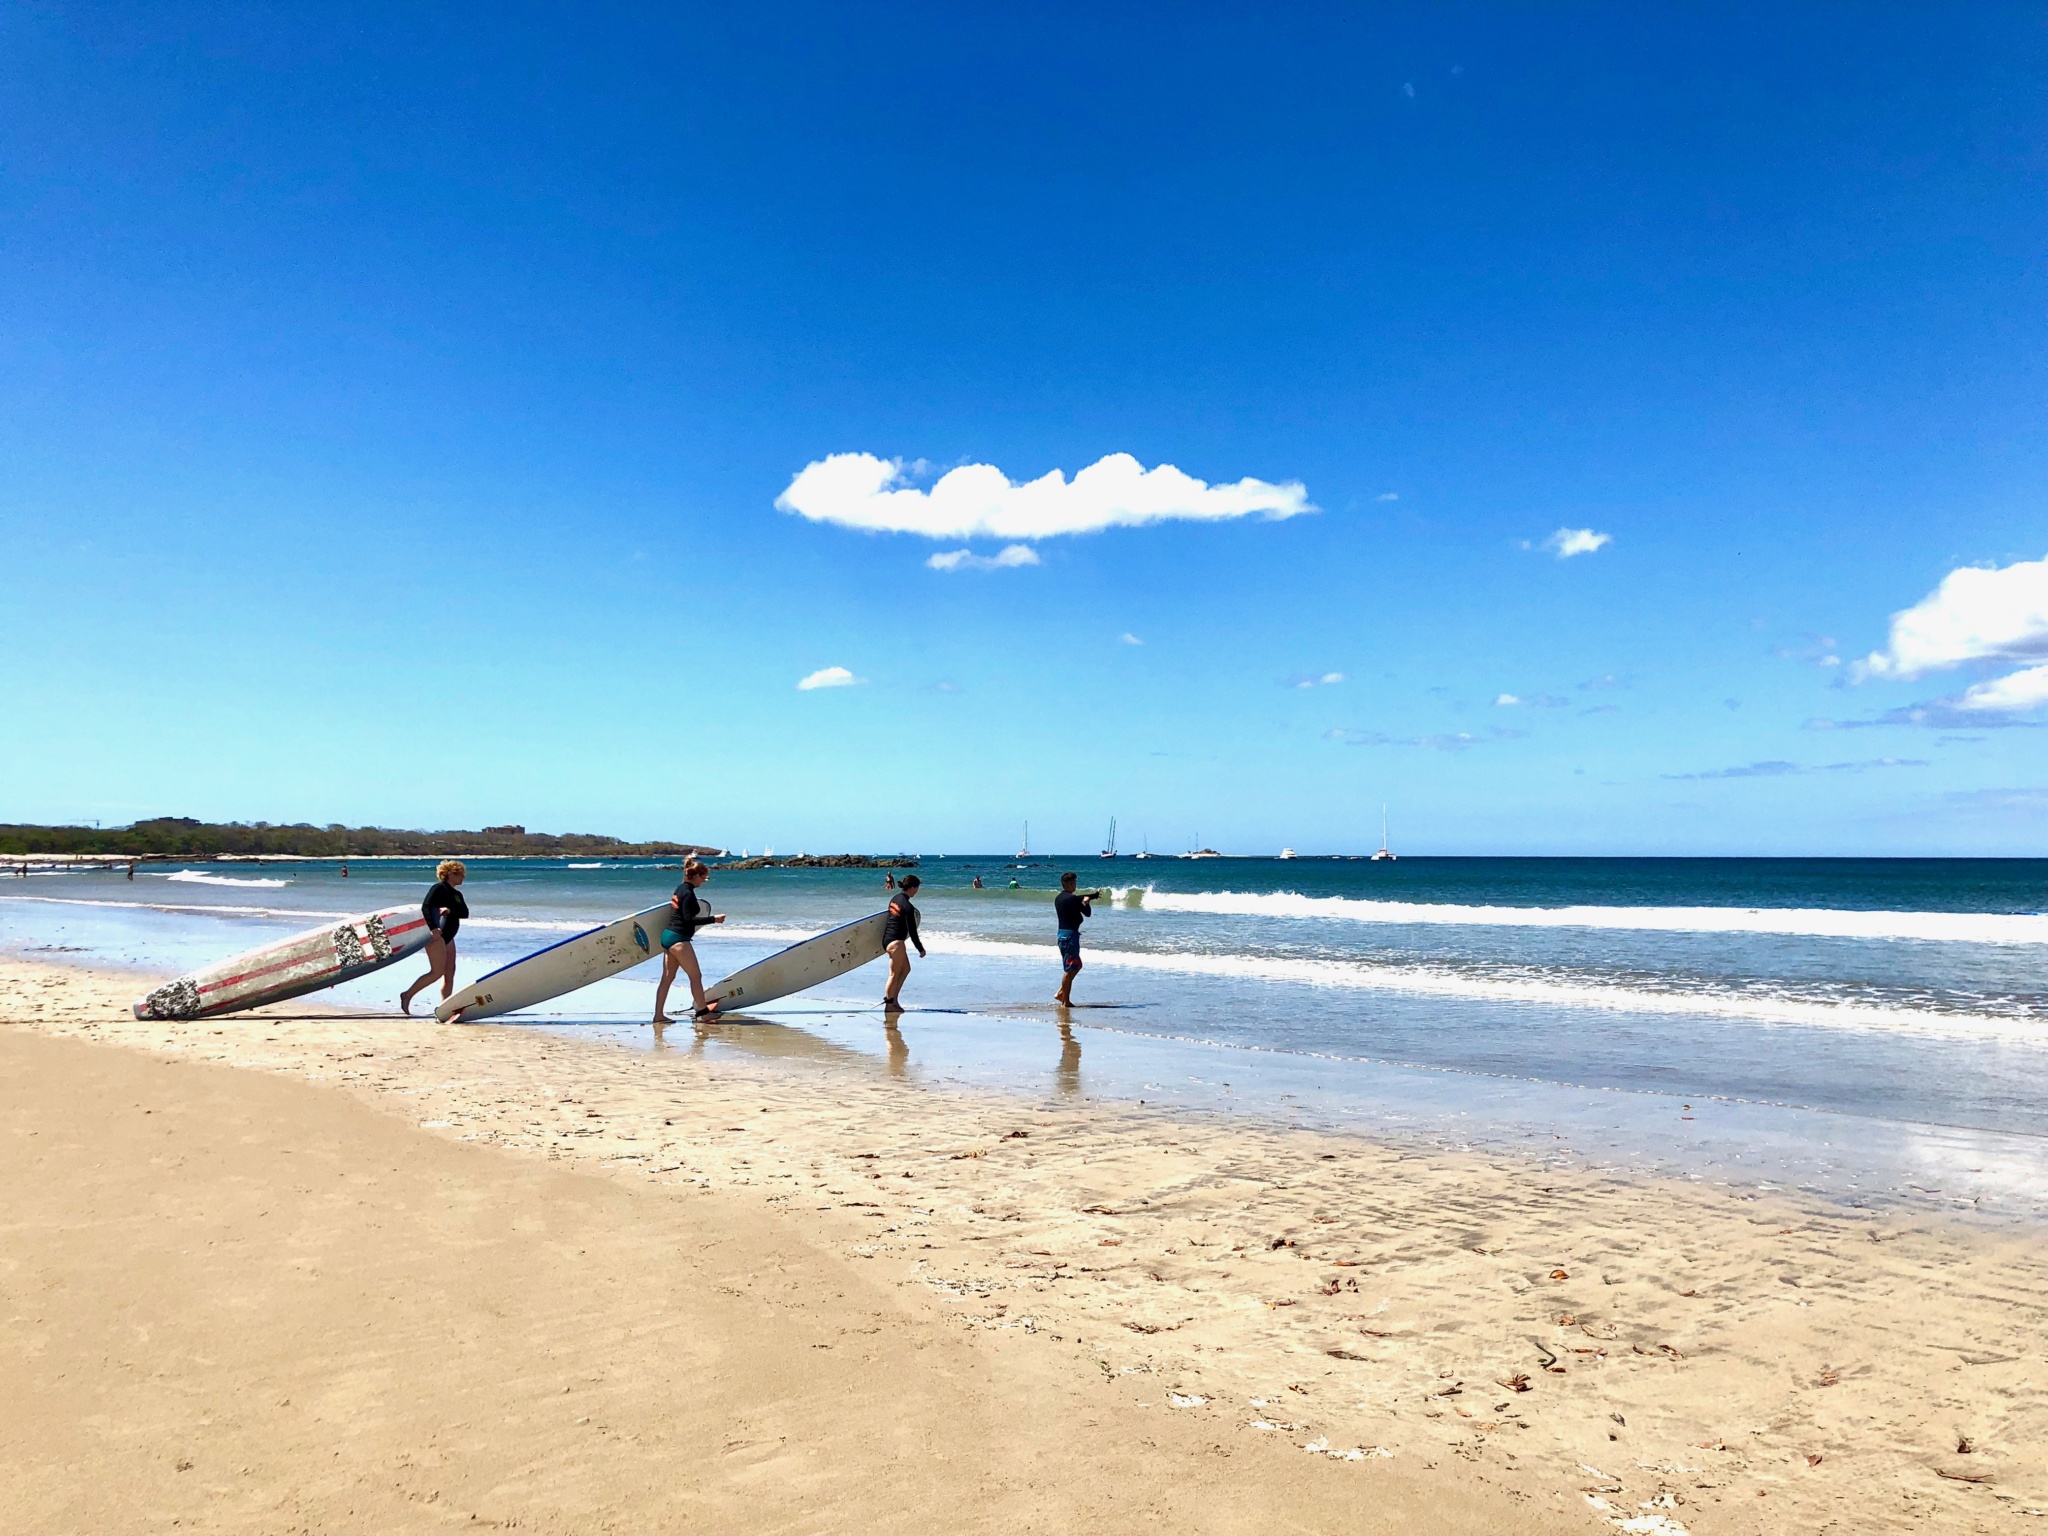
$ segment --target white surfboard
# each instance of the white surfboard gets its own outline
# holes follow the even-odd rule
[[[430,936],[424,916],[416,906],[343,918],[243,953],[160,986],[132,1006],[138,1019],[183,1019],[214,1016],[289,999],[371,973],[422,949]]]
[[[436,1007],[436,1018],[445,1023],[459,1016],[463,1022],[473,1022],[537,1005],[661,955],[659,932],[675,915],[671,904],[664,903],[574,936],[508,964],[461,988]]]
[[[707,987],[707,1000],[716,1003],[724,1014],[753,1008],[817,985],[881,957],[886,952],[882,936],[888,915],[886,910],[792,945]]]

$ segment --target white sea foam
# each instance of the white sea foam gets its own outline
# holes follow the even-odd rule
[[[0,895],[1,900],[73,906],[218,916],[287,919],[315,923],[363,916],[358,912],[219,904],[192,904],[15,895]],[[464,919],[463,928],[531,930],[536,932],[577,933],[600,925],[587,921],[536,919]],[[282,885],[288,882],[230,882],[259,885]]]
[[[282,888],[292,883],[289,879],[274,879],[258,878],[242,879],[190,871],[179,871],[160,877],[173,882],[231,887]]]
[[[1768,993],[1670,991],[1605,982],[1480,975],[1436,965],[1395,965],[1375,962],[1090,948],[1086,955],[1089,966],[1383,992],[1459,1000],[1716,1018],[1946,1038],[2002,1041],[2048,1046],[2048,1021],[2011,1016],[1816,1000]],[[1054,955],[1051,946],[927,934],[934,952],[1019,959]]]
[[[1163,892],[1148,887],[1116,893],[1119,899],[1148,911],[1271,918],[1318,919],[1390,924],[1564,928],[1701,933],[1741,933],[1872,940],[1914,940],[2002,945],[2048,944],[2048,915],[1917,911],[1872,911],[1788,908],[1605,906],[1532,907],[1406,902],[1306,896],[1295,893]]]

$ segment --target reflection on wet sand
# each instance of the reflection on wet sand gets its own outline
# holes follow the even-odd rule
[[[1082,1051],[1080,1042],[1068,1018],[1063,1017],[1057,1025],[1062,1045],[1060,1058],[1055,1075],[1056,1088],[1063,1095],[1077,1097],[1081,1094],[1080,1068]]]
[[[872,1055],[807,1031],[778,1023],[762,1017],[736,1013],[718,1020],[701,1020],[694,1022],[689,1039],[689,1053],[701,1056],[709,1045],[717,1044],[754,1057],[787,1060],[802,1060],[868,1071],[878,1065]],[[904,1075],[909,1050],[892,1024],[888,1029],[889,1045],[886,1069],[893,1075]],[[655,1049],[668,1049],[662,1028],[655,1028]]]

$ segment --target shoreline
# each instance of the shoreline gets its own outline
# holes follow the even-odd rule
[[[174,1024],[124,1017],[132,974],[13,960],[0,964],[0,1022],[23,1029],[336,1085],[431,1135],[643,1185],[695,1187],[780,1212],[811,1240],[943,1307],[969,1332],[1075,1340],[1104,1377],[1160,1385],[1178,1401],[1145,1410],[1355,1460],[1354,1472],[1394,1460],[1483,1477],[1595,1530],[1647,1519],[1707,1532],[1839,1517],[1861,1530],[1913,1529],[1937,1512],[1951,1529],[2015,1529],[2048,1502],[2048,1406],[2029,1388],[2048,1330],[2048,1264],[2036,1243],[1897,1210],[1857,1211],[1670,1180],[1549,1167],[1529,1158],[1381,1145],[1358,1135],[1233,1123],[1115,1103],[1038,1101],[891,1079],[889,1062],[777,1025],[671,1029],[651,1052],[539,1030],[505,1031],[291,1007]]]

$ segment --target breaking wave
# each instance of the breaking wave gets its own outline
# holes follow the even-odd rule
[[[1910,940],[2001,945],[2048,944],[2048,915],[2034,914],[1779,908],[1606,906],[1534,907],[1407,902],[1307,896],[1294,893],[1166,892],[1136,886],[1115,894],[1123,903],[1150,912],[1347,921],[1383,924],[1564,928],[1701,933],[1733,933],[1872,940]]]

